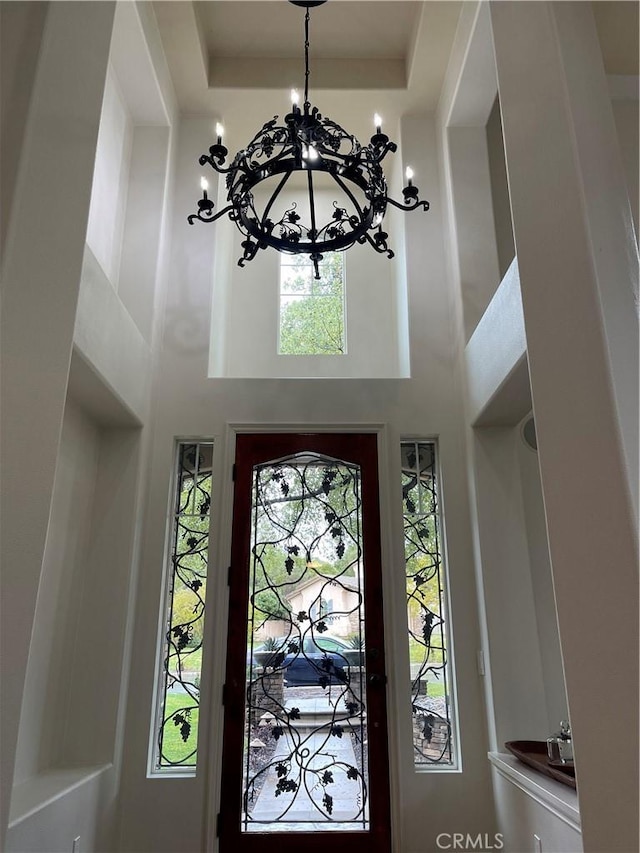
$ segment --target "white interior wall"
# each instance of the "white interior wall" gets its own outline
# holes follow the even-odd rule
[[[521,487],[525,528],[541,662],[543,675],[545,699],[550,730],[554,732],[559,730],[559,723],[568,717],[567,702],[552,575],[537,452],[527,445],[522,437],[521,424],[516,428],[517,440],[517,457]]]
[[[464,359],[467,384],[467,416],[470,424],[479,425],[513,424],[522,418],[530,408],[531,402],[526,360],[526,342],[518,266],[514,261],[496,290],[464,351]],[[522,382],[522,373],[526,374]]]
[[[8,853],[65,853],[73,849],[73,840],[80,837],[80,844],[88,850],[115,850],[116,805],[118,784],[117,775],[113,767],[106,766],[66,770],[39,776],[36,784],[23,791],[24,785],[17,788],[15,794],[19,802],[15,811],[22,816],[10,821],[5,848]]]
[[[121,260],[118,287],[118,295],[147,345],[151,345],[155,315],[156,285],[159,266],[159,247],[166,192],[169,137],[169,128],[166,121],[159,125],[148,125],[136,124],[133,129],[129,179],[126,191],[126,209],[124,219]]]
[[[629,850],[638,847],[637,650],[637,464],[630,463],[637,450],[637,328],[633,283],[637,278],[637,253],[609,96],[590,4],[499,3],[490,5],[512,208],[544,500],[573,739],[585,850]],[[617,765],[615,790],[607,781],[606,754],[593,748],[612,709],[611,696],[615,696],[614,724],[628,745]],[[531,105],[544,105],[544,120],[531,121]],[[588,631],[597,623],[608,626],[594,643]],[[606,513],[592,495],[606,495]],[[593,690],[593,672],[598,671],[598,690]],[[594,446],[598,451],[598,465],[593,464]],[[603,565],[613,566],[614,579]]]
[[[467,415],[474,425],[472,450],[477,512],[478,561],[482,569],[487,614],[493,706],[495,718],[494,749],[504,750],[504,740],[530,738],[533,730],[544,740],[549,726],[555,730],[567,707],[543,502],[540,486],[537,454],[523,443],[518,424],[531,405],[524,325],[517,264],[513,262],[464,351],[468,387]],[[509,601],[509,616],[501,617],[505,599]],[[512,612],[518,621],[512,623]]]
[[[499,100],[497,97],[486,125],[488,155],[491,184],[491,197],[496,236],[496,245],[499,262],[499,274],[501,281],[507,271],[515,256],[509,194],[500,113]]]
[[[629,197],[638,194],[638,185],[628,187],[620,144],[592,6],[587,6],[575,15],[561,3],[553,6],[558,30],[562,37],[562,71],[569,94],[567,111],[575,147],[575,162],[580,171],[581,192],[587,243],[600,300],[600,315],[606,343],[607,366],[615,401],[616,439],[620,441],[627,471],[627,488],[630,494],[636,539],[640,515],[640,485],[637,474],[640,469],[639,427],[640,395],[638,376],[638,353],[640,346],[638,315],[640,292],[640,259]],[[591,62],[584,62],[589,52],[596,58]],[[608,251],[602,251],[601,242],[606,240]],[[603,161],[609,164],[609,170],[602,169]]]
[[[15,633],[10,661],[3,657],[3,739],[11,719],[17,724],[20,714],[11,712],[11,702],[23,705],[17,769],[14,777],[11,750],[3,747],[3,798],[7,779],[11,788],[11,811],[6,850],[66,853],[79,835],[81,850],[116,850],[117,802],[130,648],[127,625],[131,623],[137,547],[137,524],[143,507],[139,470],[147,439],[140,427],[148,418],[150,383],[150,346],[158,327],[156,292],[167,202],[168,120],[173,104],[157,31],[148,4],[119,4],[110,55],[113,65],[130,69],[119,105],[103,118],[103,142],[96,169],[121,177],[117,191],[106,198],[97,189],[92,209],[105,217],[106,229],[96,242],[113,274],[110,280],[85,242],[114,7],[108,4],[50,7],[31,99],[20,170],[59,203],[46,230],[53,242],[40,241],[40,252],[26,251],[20,240],[32,232],[19,217],[34,188],[22,178],[16,186],[16,215],[21,227],[10,233],[5,271],[8,295],[15,279],[21,299],[6,301],[3,321],[19,324],[32,359],[14,351],[19,343],[3,333],[3,395],[14,381],[38,411],[31,415],[14,392],[11,410],[20,430],[17,436],[3,418],[3,457],[20,448],[19,480],[6,468],[11,487],[11,504],[18,517],[30,517],[29,538],[19,543],[19,586],[11,588],[11,573],[3,573],[3,603],[11,597],[11,612],[3,614],[3,641],[16,618],[29,647],[28,666]],[[114,289],[124,208],[132,219],[145,202],[152,205],[143,230],[128,229],[121,266],[121,293]],[[123,113],[148,125],[135,127],[133,170],[123,179]],[[41,174],[42,155],[34,150],[42,139],[60,169]],[[48,454],[59,472],[52,496],[47,493]],[[15,482],[34,484],[29,465],[37,465],[39,489],[16,489]],[[29,610],[38,595],[33,642],[29,644]],[[39,291],[36,311],[25,278]],[[17,540],[24,528],[6,515]],[[27,669],[24,695],[15,675]],[[38,531],[42,521],[47,529],[46,549]],[[34,422],[38,441],[33,442],[27,424]],[[50,115],[64,116],[65,120],[48,124]],[[59,429],[64,435],[58,453]]]
[[[49,4],[37,67],[29,97],[29,111],[19,155],[20,161],[3,259],[2,366],[2,484],[3,510],[1,616],[2,684],[0,727],[1,814],[8,818],[25,675],[43,561],[64,408],[96,145],[114,6],[107,4]],[[46,204],[33,204],[36,198],[46,199]],[[33,233],[40,234],[34,250]]]
[[[111,64],[107,73],[98,138],[87,233],[87,242],[109,281],[117,289],[118,283],[133,131],[131,117],[116,74]]]
[[[461,292],[465,334],[465,340],[469,340],[496,290],[500,277],[499,255],[496,240],[496,230],[491,201],[491,175],[485,126],[447,126],[452,199],[458,237],[457,255],[461,281]]]
[[[497,85],[489,10],[485,4],[465,4],[438,110],[442,143],[449,230],[450,262],[468,343],[460,355],[466,387],[466,420],[470,424],[468,446],[473,535],[478,581],[489,737],[492,749],[504,750],[504,740],[548,736],[548,722],[556,713],[564,692],[561,661],[556,657],[558,631],[545,554],[548,548],[532,459],[520,459],[523,447],[514,427],[531,407],[530,392],[518,267],[514,260],[500,284],[508,249],[501,229],[500,214],[509,212],[505,184],[495,182],[498,162],[495,104]],[[543,805],[535,778],[528,787],[522,785],[517,771],[504,777],[492,769],[498,828],[504,835],[505,850],[533,849],[535,832],[542,840],[542,850],[581,850],[579,820],[571,831],[557,815],[557,807],[570,797],[563,791],[555,791]],[[463,179],[470,172],[472,180]]]
[[[125,645],[130,602],[131,582],[136,562],[136,513],[139,503],[139,471],[142,446],[140,429],[136,426],[105,428],[101,424],[98,465],[86,561],[83,569],[84,581],[74,640],[73,656],[69,664],[72,674],[68,692],[65,722],[60,747],[61,757],[59,764],[70,766],[112,764],[119,769],[121,736],[124,723],[122,711],[123,672],[126,668]]]
[[[145,423],[150,398],[152,345],[158,326],[158,279],[161,269],[163,229],[167,213],[168,186],[167,181],[171,139],[169,122],[170,100],[160,86],[161,66],[152,72],[148,51],[153,44],[155,22],[148,18],[145,5],[119,4],[116,15],[95,160],[91,202],[74,335],[74,345],[113,395],[132,413],[139,423]]]
[[[153,111],[146,105],[144,116],[149,123],[140,123],[136,112],[136,95],[127,90],[128,82],[121,83],[114,68],[110,64],[105,89],[94,171],[90,211],[87,229],[87,246],[106,279],[118,293],[118,298],[132,319],[147,345],[151,342],[157,269],[157,254],[164,203],[169,136],[166,113],[161,107]],[[87,319],[101,315],[92,304],[86,313]]]
[[[83,587],[86,579],[90,528],[98,463],[99,437],[97,428],[78,406],[72,403],[66,406],[55,479],[51,514],[27,672],[20,725],[14,784],[18,785],[41,771],[59,764],[64,728],[70,709],[67,700],[69,695],[77,628],[83,603]]]
[[[0,146],[3,153],[0,164],[0,184],[2,191],[0,202],[0,253],[4,254],[6,231],[11,218],[10,214],[24,133],[29,109],[29,100],[36,71],[40,47],[46,19],[47,4],[43,2],[24,3],[1,3],[0,8]]]
[[[452,278],[455,283],[452,297],[457,303],[456,311],[460,337],[458,357],[464,359],[464,345],[471,337],[500,281],[500,266],[491,196],[491,176],[486,127],[496,97],[497,85],[491,46],[491,26],[485,7],[473,2],[467,2],[463,6],[437,111],[437,115],[444,180],[443,189],[447,215],[446,239]]]
[[[128,338],[120,357],[121,363],[147,359],[154,326],[156,290],[161,233],[166,201],[168,156],[170,140],[168,102],[158,82],[164,68],[152,69],[146,39],[152,38],[154,23],[144,5],[119,4],[116,14],[96,152],[79,315],[76,325],[76,343],[89,360],[99,364],[113,359],[114,327],[130,327]],[[104,375],[112,389],[127,384],[127,373],[119,368],[117,376]],[[148,388],[143,387],[133,408],[138,412],[141,400],[148,396]],[[104,287],[109,282],[118,297],[111,296]],[[131,388],[126,404],[131,405],[135,390]],[[142,365],[137,373],[149,372]],[[135,375],[128,384],[136,384]]]
[[[613,113],[618,141],[622,158],[628,193],[637,239],[639,218],[639,160],[638,156],[639,144],[639,107],[637,87],[635,87],[635,98],[623,99],[616,98],[612,100]]]
[[[132,539],[131,512],[137,477],[137,429],[104,429],[72,395],[66,405],[36,616],[29,657],[20,726],[14,785],[19,786],[45,771],[58,768],[85,767],[113,761],[122,650]]]
[[[72,394],[67,400],[49,525],[22,707],[7,849],[19,853],[25,850],[66,851],[74,837],[81,835],[90,849],[114,849],[116,818],[113,801],[117,788],[121,732],[124,721],[121,711],[124,654],[131,572],[135,551],[135,513],[138,500],[140,429],[125,425],[132,416],[120,407],[118,424],[104,429]]]
[[[83,255],[79,297],[74,330],[74,345],[109,390],[140,424],[146,420],[149,402],[151,373],[151,354],[149,346],[88,246]]]
[[[505,741],[546,739],[550,730],[545,693],[545,677],[543,672],[527,538],[518,456],[519,434],[511,427],[484,427],[475,430],[474,456],[479,533],[488,628],[495,721],[495,739],[491,748],[503,752]]]

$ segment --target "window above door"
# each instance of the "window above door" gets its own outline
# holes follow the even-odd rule
[[[314,356],[343,355],[346,351],[344,253],[332,252],[325,254],[319,265],[320,279],[315,279],[312,261],[306,256],[280,255],[279,319],[278,354],[283,355],[310,355]]]
[[[209,376],[231,378],[318,379],[373,379],[404,378],[409,375],[409,362],[406,263],[402,252],[390,260],[371,252],[370,247],[356,245],[346,253],[325,253],[321,266],[322,279],[314,280],[310,265],[292,255],[264,252],[243,268],[237,266],[235,259],[241,251],[232,222],[227,230],[218,223],[215,238],[215,259],[212,282]],[[327,196],[322,203],[331,206],[332,198]]]

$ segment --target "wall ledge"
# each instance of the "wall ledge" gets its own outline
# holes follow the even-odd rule
[[[73,343],[77,351],[121,404],[141,424],[147,420],[150,395],[151,371],[151,351],[149,345],[110,282],[89,246],[85,244]]]
[[[44,771],[14,787],[12,794],[8,828],[10,829],[73,790],[85,784],[111,769],[113,765],[109,763],[104,765],[80,767]]]
[[[512,425],[518,423],[531,409],[530,386],[527,359],[527,344],[521,295],[518,263],[517,256],[512,262],[463,351],[467,377],[467,403],[469,422],[474,426]]]
[[[489,752],[488,757],[491,764],[499,774],[576,831],[581,833],[581,822],[577,794],[574,790],[563,784],[545,776],[528,767],[512,755],[493,752]]]

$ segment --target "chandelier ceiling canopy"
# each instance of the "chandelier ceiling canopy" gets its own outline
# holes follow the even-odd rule
[[[271,247],[282,253],[308,255],[313,264],[316,278],[320,278],[318,266],[325,252],[343,251],[358,243],[368,243],[378,252],[392,258],[394,254],[387,244],[388,235],[383,229],[383,219],[389,204],[402,210],[429,209],[429,202],[420,200],[410,167],[406,171],[407,184],[402,191],[404,204],[388,197],[386,178],[381,164],[386,155],[397,150],[397,146],[382,130],[382,119],[374,116],[375,132],[366,146],[321,112],[309,102],[309,34],[310,8],[324,4],[325,0],[290,0],[291,4],[305,8],[304,33],[305,78],[303,104],[300,108],[298,93],[293,89],[291,110],[280,123],[278,115],[266,122],[249,143],[236,154],[230,166],[225,166],[228,150],[223,144],[223,127],[216,125],[217,142],[198,159],[201,165],[209,164],[218,174],[226,176],[227,205],[217,212],[208,194],[208,183],[204,177],[201,182],[202,196],[198,201],[198,212],[187,217],[189,221],[213,222],[228,214],[245,238],[241,244],[244,253],[237,263],[242,266],[253,259],[259,250]],[[336,195],[338,199],[328,204],[327,199]]]

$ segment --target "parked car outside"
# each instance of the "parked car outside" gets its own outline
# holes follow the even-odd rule
[[[308,635],[304,638],[302,651],[294,654],[287,654],[283,662],[285,673],[284,677],[286,686],[320,686],[325,687],[345,682],[347,678],[344,668],[347,664],[344,652],[348,650],[348,644],[339,638],[325,635],[312,637]]]
[[[302,650],[288,651],[291,644],[296,642],[296,638],[282,637],[268,643],[271,648],[265,649],[263,644],[254,647],[253,654],[254,664],[267,666],[275,664],[284,670],[285,686],[318,686],[325,687],[345,682],[347,678],[344,667],[348,665],[346,652],[352,651],[352,647],[340,638],[326,634],[312,636],[308,634],[304,636]],[[285,658],[277,660],[283,653]]]

